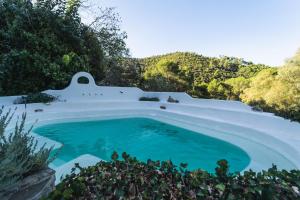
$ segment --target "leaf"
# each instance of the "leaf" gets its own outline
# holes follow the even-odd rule
[[[118,155],[116,151],[114,151],[111,157],[113,161],[116,161],[118,159]]]
[[[221,184],[217,184],[215,187],[219,190],[223,192],[225,189],[226,188],[224,184],[220,183]]]

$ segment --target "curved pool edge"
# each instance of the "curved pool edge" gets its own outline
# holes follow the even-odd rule
[[[224,123],[222,127],[218,121],[218,127],[209,127],[198,126],[188,118],[186,122],[182,120],[186,116],[175,113],[168,113],[164,111],[156,110],[136,110],[133,109],[129,110],[121,110],[121,114],[119,110],[107,110],[99,112],[95,111],[94,113],[90,112],[85,113],[81,112],[77,113],[75,112],[68,113],[68,115],[62,115],[56,116],[55,114],[50,117],[46,117],[48,119],[40,120],[36,127],[50,123],[72,121],[76,120],[81,121],[85,120],[87,121],[92,120],[111,119],[123,117],[146,117],[165,122],[188,129],[194,131],[209,135],[228,142],[233,144],[243,149],[249,154],[251,158],[255,158],[252,152],[250,147],[245,148],[244,144],[245,140],[245,136],[241,135],[235,131],[229,130],[229,134],[224,133],[224,130],[219,130],[224,128]],[[265,135],[268,140],[272,139],[274,143],[284,145],[285,148],[290,150],[289,154],[295,155],[294,149],[283,143],[275,138]],[[261,138],[259,138],[259,141],[253,141],[253,138],[248,138],[254,143],[259,144],[267,149],[274,151],[274,148],[269,147],[264,143],[260,144]],[[202,120],[202,123],[209,123],[207,122],[215,123],[214,121],[208,120],[204,120],[200,118],[197,121]],[[233,126],[226,124],[226,130]],[[248,132],[255,132],[254,130],[244,129]],[[256,131],[259,136],[264,134]],[[263,153],[259,152],[259,155],[264,155]],[[292,165],[296,168],[297,164]],[[279,151],[278,154],[283,155]],[[180,121],[178,119],[180,115]],[[258,150],[255,147],[254,150]],[[262,159],[254,159],[256,160],[260,160]],[[74,114],[77,115],[75,118]],[[268,165],[270,168],[271,164]],[[266,160],[265,157],[263,160]],[[216,131],[218,132],[216,135]]]
[[[111,102],[109,107],[100,105],[105,105],[98,102],[86,104],[84,107],[77,107],[70,103],[54,103],[49,106],[42,104],[32,104],[27,105],[27,121],[26,126],[28,127],[35,123],[35,127],[41,126],[49,123],[71,121],[77,120],[81,121],[94,119],[94,120],[125,117],[146,117],[165,122],[207,135],[226,141],[239,147],[245,151],[251,157],[251,161],[249,165],[245,170],[250,169],[257,171],[271,167],[274,160],[279,161],[278,167],[286,169],[300,168],[299,150],[293,144],[289,144],[287,140],[281,140],[268,133],[242,126],[223,121],[218,119],[207,118],[201,117],[204,113],[198,116],[191,115],[190,113],[179,112],[170,109],[164,110],[159,109],[159,105],[163,103],[147,103],[135,102],[135,105],[144,105],[142,106],[129,106],[124,102],[122,102],[123,108],[120,106],[113,106]],[[44,112],[38,113],[33,111],[36,108],[43,108]],[[24,111],[20,105],[16,115],[18,115]],[[44,139],[38,139],[40,144],[48,141]],[[280,163],[289,163],[291,166],[282,166]],[[77,102],[76,105],[84,105]],[[64,109],[60,109],[63,105]],[[198,125],[202,123],[202,127]],[[83,109],[87,107],[90,109]],[[37,123],[34,122],[38,119]]]

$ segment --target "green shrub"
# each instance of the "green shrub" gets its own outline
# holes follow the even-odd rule
[[[265,110],[266,112],[266,103],[262,100],[260,101],[252,101],[248,103],[249,107],[250,105],[253,111],[263,112]]]
[[[280,171],[274,166],[266,171],[256,173],[252,171],[245,171],[243,175],[238,173],[234,174],[228,174],[229,168],[227,160],[222,160],[217,163],[216,173],[212,174],[201,170],[190,171],[186,170],[187,164],[181,164],[178,168],[170,161],[163,162],[148,160],[147,163],[141,162],[125,153],[122,154],[123,160],[118,160],[118,155],[114,152],[111,162],[100,162],[94,166],[86,168],[82,168],[77,165],[73,170],[72,174],[66,177],[56,188],[47,199],[63,200],[72,199],[251,199],[262,199],[266,200],[281,199],[300,199],[300,195],[299,191],[300,185],[300,170],[284,171]],[[74,172],[77,167],[82,171],[76,175]]]
[[[140,96],[139,101],[153,101],[158,102],[161,100],[159,98],[155,97],[141,97]]]
[[[36,103],[49,103],[54,101],[57,100],[57,97],[44,93],[33,93],[35,94],[30,94],[26,96],[21,96],[23,97],[17,98],[14,102],[14,104],[19,104]]]
[[[267,112],[273,113],[277,116],[284,117],[282,118],[288,119],[292,121],[296,121],[300,122],[300,106],[297,105],[293,107],[289,107],[288,109],[280,109],[278,108],[274,105],[268,105],[264,100],[261,100],[257,101],[251,101],[248,103],[252,108],[252,110],[262,112],[262,111]]]
[[[52,159],[49,158],[52,148],[48,149],[43,146],[39,149],[37,149],[37,141],[33,137],[29,135],[31,128],[28,130],[24,129],[26,114],[23,114],[19,123],[17,122],[14,129],[7,135],[4,134],[7,127],[13,117],[13,113],[10,111],[4,114],[3,107],[0,110],[0,200],[2,195],[6,192],[7,188],[13,185],[17,187],[20,180],[42,169],[47,168]]]

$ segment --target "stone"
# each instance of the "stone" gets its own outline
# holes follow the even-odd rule
[[[3,200],[38,200],[49,195],[50,192],[52,192],[55,186],[55,171],[49,168],[48,168],[26,177],[22,180],[16,185],[11,186],[10,188],[6,189],[6,192],[0,193],[0,199]]]

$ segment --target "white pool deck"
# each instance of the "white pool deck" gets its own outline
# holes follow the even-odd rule
[[[97,86],[89,73],[81,72],[74,75],[70,85],[66,88],[62,90],[48,90],[44,92],[52,95],[59,96],[60,101],[52,103],[48,105],[38,103],[25,106],[12,104],[18,96],[4,97],[0,97],[0,106],[4,105],[6,109],[13,109],[17,108],[14,118],[8,129],[13,128],[18,116],[25,112],[27,113],[27,128],[33,124],[37,127],[43,125],[56,122],[75,121],[129,117],[146,117],[158,120],[208,135],[231,143],[243,149],[250,156],[251,160],[249,166],[245,169],[252,169],[258,171],[271,167],[272,163],[276,164],[280,169],[300,169],[300,123],[290,121],[274,115],[270,113],[252,111],[250,107],[238,101],[229,101],[205,99],[196,99],[191,97],[185,93],[163,92],[146,92],[134,87],[111,87]],[[57,184],[63,174],[69,173],[75,162],[83,166],[88,166],[100,161],[102,159],[91,155],[83,155],[59,167],[49,165],[56,170]],[[61,147],[60,143],[45,138],[32,133],[37,139],[40,146],[46,142],[49,146]],[[161,102],[143,102],[138,99],[143,96],[150,97],[158,97]],[[89,78],[89,84],[78,84],[77,79],[83,76]],[[180,101],[178,103],[168,103],[167,100],[169,96]],[[43,109],[43,112],[35,112],[35,109]],[[164,110],[159,107],[163,105],[167,108]]]

